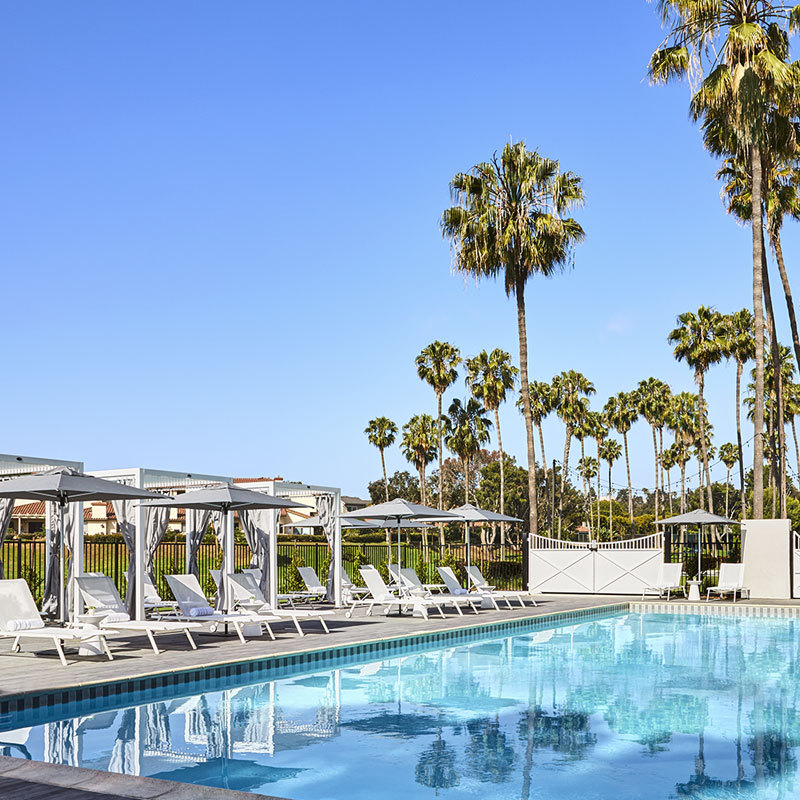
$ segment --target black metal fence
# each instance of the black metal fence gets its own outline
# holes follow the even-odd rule
[[[6,578],[25,578],[38,602],[41,598],[45,575],[45,544],[43,540],[8,538],[0,549]],[[330,560],[330,550],[326,544],[313,542],[294,542],[278,544],[278,592],[284,592],[303,587],[296,566],[312,566],[322,581],[326,581]],[[518,589],[523,587],[523,563],[522,550],[519,546],[471,545],[470,561],[479,567],[488,582],[502,589]],[[465,576],[463,569],[466,560],[465,544],[447,543],[443,549],[433,545],[426,550],[420,545],[402,544],[402,565],[415,568],[423,582],[440,582],[436,567],[443,564],[453,566],[463,583]],[[94,541],[87,539],[84,543],[84,572],[101,572],[111,577],[124,598],[129,554],[123,542]],[[357,567],[368,564],[378,567],[387,577],[388,549],[384,543],[344,543],[342,549],[344,570],[355,583],[362,584]],[[162,542],[155,554],[155,571],[159,590],[164,598],[172,597],[163,575],[185,572],[186,560],[185,542]],[[222,551],[217,542],[201,543],[198,554],[199,577],[205,591],[210,595],[214,593],[214,583],[209,570],[221,567]],[[246,544],[236,544],[234,557],[236,570],[248,567],[252,552]],[[392,563],[396,560],[397,546],[392,546]]]
[[[704,590],[707,585],[716,585],[721,563],[737,563],[741,561],[741,533],[738,527],[727,531],[720,527],[716,533],[709,529],[703,530],[700,534],[695,530],[683,532],[676,530],[665,531],[664,540],[665,562],[681,562],[684,566],[684,577],[688,580],[696,580],[698,571],[698,536],[699,538],[701,578]]]

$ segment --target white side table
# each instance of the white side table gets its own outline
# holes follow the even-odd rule
[[[98,636],[82,640],[78,653],[79,656],[87,656],[102,655],[104,652],[102,644]],[[99,631],[103,615],[86,613],[75,616],[79,626],[84,631]]]
[[[257,637],[263,635],[262,623],[254,622],[252,623],[246,623],[242,625],[242,630],[244,636],[251,637]],[[243,611],[251,612],[255,613],[265,604],[255,601],[252,602],[240,602],[236,605]]]
[[[700,591],[701,581],[695,580],[688,580],[687,583],[689,587],[688,600],[690,601],[697,602],[701,601]]]

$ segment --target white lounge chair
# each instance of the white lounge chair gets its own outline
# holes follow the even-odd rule
[[[177,574],[165,576],[179,606],[180,614],[182,618],[188,621],[202,623],[208,623],[214,626],[232,624],[241,642],[246,643],[243,631],[243,625],[264,625],[271,639],[276,640],[269,623],[281,619],[274,615],[262,615],[249,612],[226,613],[222,612],[216,612],[208,603],[197,578],[194,574]]]
[[[653,586],[649,586],[643,587],[642,596],[643,600],[646,594],[657,594],[660,598],[666,593],[668,602],[670,600],[671,592],[682,589],[686,596],[686,589],[681,584],[683,569],[683,564],[679,562],[677,563],[661,563],[658,576]]]
[[[306,591],[294,592],[291,593],[295,599],[304,600],[309,602],[325,600],[327,596],[327,588],[320,580],[313,567],[298,567],[297,569],[306,587]]]
[[[423,618],[428,619],[428,608],[435,608],[441,616],[445,616],[440,604],[429,598],[411,594],[404,596],[395,595],[386,584],[375,566],[368,565],[359,569],[370,592],[370,597],[352,604],[345,616],[350,617],[356,605],[367,605],[367,615],[371,615],[373,608],[377,605],[385,608],[385,613],[390,613],[392,608],[397,608],[401,613],[404,607],[411,607],[413,612],[419,612]]]
[[[326,634],[330,632],[323,616],[334,614],[333,610],[274,609],[267,601],[257,582],[252,575],[245,573],[228,575],[233,601],[238,604],[253,602],[257,602],[261,604],[256,612],[270,614],[293,622],[298,633],[302,637],[304,633],[300,624],[301,619],[320,622]]]
[[[78,628],[46,627],[33,598],[29,587],[24,579],[0,579],[0,636],[4,638],[13,638],[12,652],[20,652],[20,639],[48,639],[52,641],[62,665],[68,666],[62,645],[67,642],[100,641],[109,660],[113,660],[104,634],[96,631],[90,632]]]
[[[390,564],[388,567],[389,572],[395,584],[399,586],[404,586],[402,575],[406,570],[410,570],[409,577],[412,573],[418,589],[420,587],[431,593],[447,591],[445,584],[422,584],[413,568],[401,568],[395,564]]]
[[[466,589],[461,586],[451,567],[436,567],[450,594],[458,596],[469,596],[473,598],[487,599],[496,610],[499,610],[497,599],[491,592],[477,591],[471,593]]]
[[[163,616],[175,615],[178,610],[178,605],[176,601],[172,600],[165,600],[161,597],[157,587],[146,572],[143,579],[144,593],[144,603],[145,613],[152,612],[157,619]]]
[[[734,604],[736,601],[736,594],[738,593],[741,599],[744,591],[748,591],[743,586],[743,573],[744,565],[741,563],[725,563],[720,565],[718,584],[719,585],[707,588],[707,603],[710,599],[710,595],[712,592],[721,596],[724,594],[732,594]]]
[[[497,590],[495,586],[490,584],[486,581],[479,568],[475,565],[470,565],[467,569],[468,580],[473,586],[475,591],[490,594],[493,598],[506,600],[505,601],[510,609],[511,607],[510,599],[516,599],[523,608],[525,605],[523,598],[528,598],[534,608],[537,604],[533,595],[530,591],[522,590]]]
[[[352,582],[343,567],[340,570],[340,574],[342,590],[342,599],[345,604],[349,604],[352,600],[362,598],[369,594],[369,590],[365,587],[361,587]]]
[[[88,606],[94,608],[95,613],[103,617],[99,627],[120,631],[141,633],[146,635],[155,654],[161,654],[154,638],[156,634],[183,632],[193,649],[197,649],[189,628],[199,628],[197,624],[185,622],[156,620],[132,620],[129,615],[112,579],[104,575],[82,575],[75,579],[84,602]]]
[[[464,616],[461,609],[462,605],[468,605],[476,613],[480,612],[474,601],[478,596],[466,594],[455,595],[448,592],[438,592],[434,594],[421,582],[416,572],[411,568],[406,567],[399,570],[400,582],[409,593],[417,593],[421,596],[428,597],[442,605],[452,605],[460,616]]]

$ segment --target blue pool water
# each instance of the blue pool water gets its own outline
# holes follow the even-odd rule
[[[425,798],[574,798],[602,800],[636,798],[800,798],[800,683],[797,666],[800,653],[800,623],[787,620],[624,614],[539,631],[287,677],[270,682],[83,716],[0,733],[0,752],[40,760],[264,793],[302,800],[357,800]]]

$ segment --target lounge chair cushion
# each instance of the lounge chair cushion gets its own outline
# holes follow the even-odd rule
[[[43,619],[12,619],[7,621],[6,629],[9,631],[17,631],[39,629],[45,627]]]
[[[197,617],[212,616],[216,613],[213,608],[209,606],[196,606],[191,608],[190,608],[188,613],[190,617]]]

